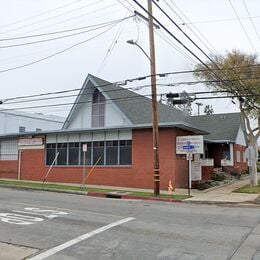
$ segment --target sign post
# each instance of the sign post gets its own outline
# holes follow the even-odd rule
[[[188,196],[192,195],[191,194],[191,178],[192,180],[191,175],[191,163],[193,156],[192,152],[190,150],[188,153],[187,151],[186,157],[189,163],[189,167],[188,182]]]
[[[87,148],[87,144],[83,144],[82,146],[83,156],[83,174],[82,187],[83,191],[85,190],[85,186],[86,172],[86,156]]]
[[[196,154],[203,154],[204,152],[204,145],[203,136],[199,135],[196,135],[192,136],[177,136],[176,139],[176,154],[186,154],[186,158],[188,161],[188,169],[189,167],[188,174],[188,196],[192,195],[191,194],[192,174],[192,165],[193,155]]]

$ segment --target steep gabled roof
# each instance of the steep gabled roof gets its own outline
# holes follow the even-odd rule
[[[239,129],[241,126],[243,130],[244,128],[244,124],[242,119],[241,121],[241,114],[239,113],[226,113],[222,114],[203,115],[199,116],[192,116],[190,120],[194,124],[199,127],[201,127],[207,130],[210,134],[209,134],[204,137],[206,140],[218,142],[216,141],[224,141],[235,142]]]
[[[126,117],[128,121],[130,126],[145,126],[152,125],[152,108],[151,99],[131,91],[123,88],[104,80],[89,74],[84,82],[82,87],[70,112],[64,124],[62,129],[67,129],[73,117],[77,112],[86,98],[86,95],[93,93],[93,87],[98,89],[105,97],[108,101],[113,103],[122,114]],[[158,103],[158,117],[159,125],[162,126],[176,127],[185,129],[193,131],[200,134],[208,132],[204,129],[195,125],[190,123],[190,116],[183,112],[173,107]]]
[[[152,121],[151,99],[131,91],[107,82],[91,75],[91,76],[97,84],[99,90],[109,97],[109,99],[113,101],[116,105],[128,118],[133,124],[144,124],[151,123]],[[169,106],[159,103],[158,104],[158,117],[159,123],[178,122],[182,122],[186,121],[189,116],[181,111]]]

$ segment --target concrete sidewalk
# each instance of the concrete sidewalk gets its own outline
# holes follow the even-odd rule
[[[216,187],[213,189],[202,191],[192,191],[191,194],[193,197],[185,200],[186,202],[190,202],[219,203],[251,203],[255,201],[258,196],[258,194],[237,193],[233,192],[233,191],[246,185],[249,184],[249,179],[244,179],[246,180],[239,180],[232,183],[224,186]]]

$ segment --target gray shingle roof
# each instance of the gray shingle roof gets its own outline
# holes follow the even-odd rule
[[[197,116],[192,116],[190,120],[193,124],[199,127],[201,127],[207,130],[211,134],[206,135],[204,138],[208,140],[215,141],[226,140],[231,142],[235,142],[238,132],[240,125],[243,127],[243,122],[241,119],[241,114],[239,113],[226,113],[222,114],[205,115]]]
[[[108,82],[100,79],[96,77],[92,76],[92,77],[99,87],[98,88],[102,90],[117,106],[128,118],[133,124],[146,124],[152,122],[152,108],[151,99],[131,91],[115,85]],[[158,103],[158,117],[159,123],[178,122],[186,122],[189,116],[181,111],[169,106],[162,104]]]
[[[240,125],[240,113],[218,114],[213,115],[191,116],[173,107],[158,103],[158,116],[159,124],[164,125],[174,126],[186,129],[194,129],[195,132],[200,133],[211,133],[204,137],[211,141],[227,140],[232,142],[235,141]],[[70,112],[63,129],[67,128],[68,123],[73,115],[80,107],[80,103],[85,97],[86,91],[89,93],[93,93],[93,88],[86,90],[89,81],[105,95],[107,99],[111,100],[121,111],[126,116],[133,126],[138,125],[152,124],[152,118],[151,99],[113,84],[109,82],[89,74]]]

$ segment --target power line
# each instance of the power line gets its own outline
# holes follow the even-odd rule
[[[84,1],[82,0],[76,0],[78,1],[74,1],[68,4],[57,7],[41,13],[30,17],[24,18],[15,22],[0,26],[0,28],[2,28],[14,25],[31,19],[44,15],[57,10],[62,9],[68,6],[73,5],[78,2]]]
[[[69,21],[77,19],[87,15],[93,15],[93,14],[104,10],[113,7],[111,6],[115,6],[117,4],[113,4],[100,8],[98,8],[94,10],[84,13],[80,15],[77,15],[73,17],[68,18],[64,20],[60,21],[47,25],[44,26],[39,28],[34,29],[24,32],[25,33],[30,33],[35,31],[39,31],[39,30],[48,28],[49,27],[53,27],[54,25],[58,25],[64,23],[69,22]],[[103,1],[105,0],[100,0]],[[88,20],[89,22],[89,19]]]
[[[183,21],[183,24],[186,24],[186,25],[189,29],[201,42],[210,52],[212,52],[210,48],[205,44],[201,38],[201,37],[210,45],[212,49],[216,52],[216,49],[214,47],[206,38],[199,30],[194,24],[192,24],[195,29],[200,35],[200,36],[193,30],[192,29],[187,23],[185,23],[184,19],[179,15],[178,14],[166,0],[164,0],[164,1],[169,8],[179,17],[179,19]],[[188,22],[192,22],[189,19],[174,2],[175,1],[171,0],[170,1],[175,8],[179,11]]]
[[[216,77],[221,80],[221,77],[217,74],[204,62],[192,51],[184,44],[174,35],[156,18],[147,11],[137,0],[133,0],[138,6],[155,20],[165,31],[169,34],[182,46],[190,53],[202,64]],[[214,63],[217,68],[219,68],[217,64],[198,46],[188,35],[184,32],[183,31],[172,19],[154,0],[151,1],[166,15],[181,32],[198,48],[210,61]],[[227,82],[222,81],[223,83],[229,87],[230,87],[227,83]]]
[[[21,65],[17,66],[2,70],[0,70],[0,73],[4,73],[10,71],[22,68],[33,65],[40,62],[48,59],[63,53],[66,52],[71,49],[83,44],[100,36],[112,29],[112,28],[118,23],[114,24],[107,29],[100,33],[90,38],[72,45],[62,50],[45,57],[28,63]]]
[[[260,37],[254,22],[248,8],[245,0],[243,0],[243,3],[245,8],[248,15],[253,28],[259,40],[260,40]]]
[[[91,26],[92,27],[96,27],[94,28],[80,32],[75,33],[61,36],[53,38],[46,39],[29,42],[17,44],[0,46],[0,49],[16,47],[25,46],[41,43],[46,42],[62,39],[79,35],[83,34],[100,29],[108,26],[109,25],[116,23],[121,22],[125,20],[133,17],[134,15],[133,16],[129,16],[122,19],[110,21],[110,22],[103,23]]]
[[[60,96],[52,97],[44,97],[42,98],[42,96],[47,96],[52,95],[63,94],[71,92],[79,91],[81,89],[79,88],[77,89],[67,90],[55,92],[44,93],[36,95],[25,96],[13,98],[3,99],[5,103],[10,100],[16,100],[28,98],[35,98],[33,99],[28,99],[19,101],[15,101],[6,103],[8,105],[24,103],[30,102],[34,102],[50,100],[54,100],[66,98],[75,97],[79,95],[77,94],[73,94]],[[159,86],[168,87],[184,85],[192,85],[204,83],[212,83],[217,81],[184,81],[182,82],[167,83],[161,84],[156,84]],[[118,92],[124,90],[139,90],[148,87],[150,87],[150,83],[145,85],[138,86],[126,88],[121,88],[110,90],[106,90],[106,89],[102,91],[103,93],[114,92]],[[211,91],[209,92],[195,92],[191,94],[197,93],[199,94],[206,93],[232,93],[229,91]],[[112,84],[114,85],[117,83],[109,83],[101,85],[90,87],[89,90],[92,88],[108,86]],[[247,78],[247,80],[257,79],[255,78]],[[89,95],[89,93],[85,93],[87,94],[82,94],[82,96]],[[34,97],[41,97],[41,98],[34,99],[36,98]],[[260,76],[256,78],[260,80]],[[234,80],[232,81],[236,81],[238,80]]]
[[[179,25],[186,25],[193,24],[191,25],[198,24],[202,24],[207,23],[205,24],[211,23],[228,22],[238,21],[237,20],[237,18],[227,18],[225,19],[206,20],[194,21],[186,22]],[[249,17],[240,17],[241,20],[245,20],[250,19]],[[252,16],[252,19],[260,18],[260,16]]]
[[[9,101],[10,100],[22,99],[26,98],[39,97],[49,95],[62,94],[77,91],[78,91],[82,88],[74,88],[74,89],[58,91],[43,93],[32,95],[28,95],[15,97],[7,98],[2,98],[1,100]],[[113,83],[107,82],[109,83],[98,85],[98,87],[104,87],[112,85],[116,85],[122,86],[120,85],[125,85],[130,82],[143,80],[148,78],[152,76],[150,74],[144,76],[127,79],[113,82]],[[170,75],[186,74],[189,73],[200,72],[209,71],[206,69],[203,69],[199,70],[188,70],[178,71],[159,73],[156,74],[157,77],[162,77],[164,78]],[[242,68],[260,67],[260,63],[258,66],[258,64],[256,65],[238,66],[233,68],[217,69],[210,69],[216,71],[220,70],[224,71],[225,70],[232,70],[236,69],[240,70]],[[207,81],[189,81],[178,83],[178,82],[175,84],[186,84],[205,83],[218,82],[221,80],[209,80]],[[244,80],[260,79],[260,75],[259,77],[246,78],[242,79]],[[239,80],[240,79],[235,79],[231,80],[229,79],[225,79],[228,81],[232,81],[234,82]]]
[[[163,9],[154,1],[156,0],[152,0],[152,1],[158,8],[168,19],[172,21],[172,22],[185,36],[187,38],[192,42],[192,44],[196,46],[210,61],[213,64],[218,68],[219,68],[218,64],[212,59],[188,36],[180,27]],[[243,87],[247,87],[237,74],[236,75],[239,80],[239,82]],[[234,91],[236,92],[236,90],[234,89],[231,88],[233,88],[233,84],[231,87],[227,82],[223,81],[221,82],[223,83],[227,86]],[[211,69],[212,74],[214,74],[214,76],[221,80],[221,77],[213,71]],[[203,65],[209,69],[209,67],[206,63],[202,62],[199,58],[199,60]],[[143,8],[146,12],[147,10]],[[231,0],[229,0],[230,2],[231,4]],[[133,1],[137,2],[136,0]],[[174,35],[173,36],[176,38]],[[232,82],[231,83],[232,85]]]
[[[8,38],[0,39],[0,43],[2,41],[7,41],[18,40],[30,38],[46,36],[48,35],[59,34],[68,32],[81,30],[89,28],[96,27],[98,26],[107,24],[113,22],[121,20],[122,19],[118,19],[116,20],[112,20],[108,22],[106,22],[95,24],[92,25],[79,27],[65,30],[56,31],[50,32],[39,34],[29,35],[18,37]],[[129,16],[129,18],[131,17],[133,16]],[[127,18],[126,16],[125,18]]]
[[[231,0],[228,0],[238,20],[240,25],[246,36],[252,48],[256,53],[257,51],[250,37],[249,36],[249,35],[246,30],[242,22],[241,21],[241,20],[235,8],[234,9],[234,5],[233,5]]]
[[[32,106],[16,108],[2,109],[1,108],[1,112],[17,110],[22,110],[31,109],[44,108],[55,107],[64,106],[73,105],[76,103],[74,102],[69,102],[67,103],[52,104],[44,105]],[[137,95],[133,95],[118,98],[106,99],[105,102],[106,104],[110,104],[114,103],[110,101],[126,102],[126,100],[131,100],[131,103],[134,102],[138,102],[137,98],[151,97],[151,94],[144,95],[140,95],[135,93],[133,93]],[[212,97],[213,96],[207,97],[195,97],[195,99],[193,100],[203,99],[230,98],[252,97],[260,96],[260,94],[252,95],[254,94],[249,94],[247,95],[236,95]],[[77,104],[81,104],[92,103],[92,99],[91,101],[81,101],[77,102]],[[157,96],[165,95],[168,93],[160,93],[162,94],[157,94]],[[134,100],[133,102],[132,100],[133,98]]]
[[[109,55],[111,55],[113,50],[118,42],[119,39],[122,33],[123,29],[125,25],[125,23],[121,23],[119,28],[114,37],[112,40],[112,41],[102,61],[100,66],[99,66],[97,74],[99,74],[105,66]],[[134,15],[133,15],[128,18],[133,17],[134,17]],[[126,16],[128,12],[127,10],[126,14]]]
[[[31,26],[34,25],[50,20],[54,19],[56,18],[67,14],[73,12],[80,10],[83,8],[89,7],[105,0],[98,0],[100,1],[96,2],[82,6],[78,8],[74,9],[68,11],[51,17],[42,19],[42,20],[37,21],[29,24],[23,25],[19,27],[13,29],[7,30],[9,31],[0,32],[0,34],[9,33],[13,31],[17,31],[17,30],[26,28]]]

